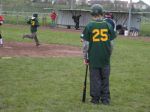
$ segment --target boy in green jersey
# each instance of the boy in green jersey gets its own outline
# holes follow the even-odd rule
[[[110,95],[109,84],[110,66],[111,47],[111,42],[116,36],[116,35],[112,26],[103,19],[103,10],[102,6],[98,4],[94,4],[91,8],[92,21],[88,23],[83,32],[81,35],[81,39],[83,42],[83,46],[84,62],[85,64],[89,64],[90,76],[90,96],[92,97],[91,102],[95,104],[98,104],[101,99],[101,102],[106,105],[110,103]]]
[[[37,47],[38,46],[40,45],[39,42],[39,41],[37,37],[37,32],[36,34],[37,30],[38,26],[39,28],[38,15],[39,14],[33,14],[32,18],[31,16],[31,19],[28,20],[27,23],[30,24],[31,28],[30,26],[31,34],[29,34],[23,35],[23,40],[25,38],[34,39]]]

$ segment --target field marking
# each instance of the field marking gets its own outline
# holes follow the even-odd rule
[[[12,47],[3,47],[6,49],[12,49]]]
[[[1,59],[11,59],[13,57],[1,57]]]

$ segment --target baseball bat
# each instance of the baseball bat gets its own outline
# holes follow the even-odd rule
[[[84,81],[83,91],[82,102],[85,102],[86,96],[86,91],[87,79],[88,67],[88,65],[86,65],[85,80]]]

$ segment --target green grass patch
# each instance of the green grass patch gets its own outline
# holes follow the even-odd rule
[[[65,32],[59,31],[61,32],[55,31],[53,30],[48,27],[46,28],[47,27],[43,28],[45,27],[40,27],[37,34],[40,42],[43,43],[50,43],[48,44],[53,43],[62,44],[73,45],[77,46],[81,45],[80,38],[80,34],[78,33],[68,33],[67,31]],[[19,25],[16,27],[17,26],[8,25],[4,25],[2,29],[3,35],[5,40],[7,41],[11,41],[14,40],[12,41],[27,42],[31,42],[31,40],[26,39],[22,39],[22,35],[25,34],[30,34],[30,26],[28,25],[22,26],[24,25]]]
[[[9,11],[9,14],[6,10],[5,14],[6,12],[5,17],[5,23],[10,24],[21,25],[25,25],[27,24],[27,20],[32,16],[33,12],[37,12],[37,10],[32,12],[27,12],[21,11],[25,13],[20,13],[18,12],[17,14],[17,11],[15,11],[11,13]],[[41,26],[50,26],[51,22],[52,22],[50,18],[49,14],[51,11],[50,9],[48,12],[44,13],[39,13],[39,22]],[[150,25],[149,21],[145,21],[143,20],[140,24],[140,35],[143,36],[150,36],[149,29],[150,29]],[[27,9],[28,9],[32,10],[28,7]]]
[[[141,26],[140,30],[140,34],[143,36],[150,36],[150,32],[149,31],[150,27],[150,23],[142,23]]]
[[[87,100],[85,104],[81,103],[82,91],[85,72],[85,67],[82,62],[82,57],[66,58],[68,57],[60,58],[33,58],[25,57],[6,59],[0,59],[0,112],[148,112],[150,109],[150,101],[149,99],[150,95],[149,84],[150,77],[149,72],[150,74],[150,51],[149,53],[150,46],[149,42],[145,42],[141,40],[132,40],[128,38],[117,38],[115,42],[115,46],[111,60],[111,74],[110,78],[111,100],[111,106],[96,105],[92,105],[89,101],[90,101],[89,90],[89,81],[88,79],[87,96]],[[38,34],[41,42],[46,43],[54,43],[81,46],[79,35],[79,33],[63,32],[55,32],[49,29],[40,29]],[[23,26],[13,27],[3,26],[3,33],[5,41],[15,41],[24,42],[22,41],[30,42],[30,40],[24,40],[20,37],[24,32],[28,32],[28,26]]]

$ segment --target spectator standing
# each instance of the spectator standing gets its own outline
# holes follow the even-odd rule
[[[51,26],[54,27],[56,26],[56,21],[57,15],[54,9],[50,14],[50,16],[52,23],[51,21]]]
[[[34,15],[30,18],[32,19],[30,19],[26,22],[31,25],[30,26],[31,34],[29,34],[23,35],[23,40],[25,38],[34,39],[34,40],[36,44],[36,46],[37,46],[41,45],[39,43],[39,41],[37,37],[37,30],[39,26],[38,18],[38,14],[32,14]]]

